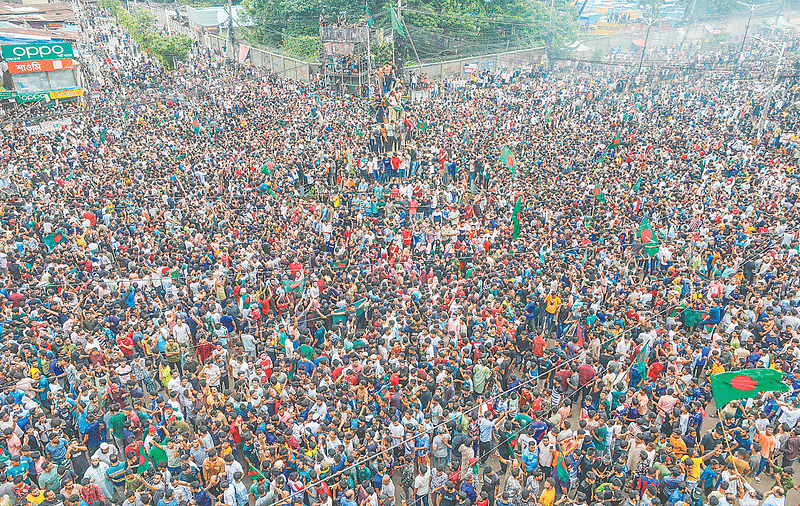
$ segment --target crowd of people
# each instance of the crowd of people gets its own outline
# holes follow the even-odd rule
[[[29,506],[282,506],[596,506],[781,506],[797,492],[792,470],[800,452],[798,214],[796,85],[790,76],[769,92],[776,54],[769,46],[748,46],[758,56],[742,67],[748,79],[679,65],[648,69],[634,79],[625,65],[588,70],[566,63],[456,87],[443,83],[422,104],[399,103],[404,127],[392,134],[392,149],[376,145],[371,102],[336,94],[225,59],[198,46],[175,72],[150,59],[104,11],[90,10],[89,41],[105,78],[86,109],[74,108],[60,131],[33,135],[17,119],[1,131],[0,299],[2,335],[0,505]],[[715,407],[709,374],[750,368],[776,368],[790,389]],[[399,76],[389,67],[388,94]]]

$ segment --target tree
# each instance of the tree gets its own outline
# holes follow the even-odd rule
[[[132,14],[125,9],[119,0],[100,0],[100,6],[109,9],[120,24],[126,28],[133,38],[144,49],[164,64],[168,68],[173,68],[175,63],[186,59],[193,43],[192,39],[184,35],[162,35],[156,31],[152,14],[148,10],[141,8],[135,9]]]
[[[569,0],[554,0],[553,33],[550,35],[550,1],[510,0],[403,0],[402,17],[421,59],[440,59],[452,56],[482,53],[542,44],[551,41],[553,47],[561,47],[566,42],[573,42],[576,33],[575,8]],[[338,0],[244,0],[245,13],[256,25],[249,36],[253,42],[281,48],[285,43],[287,36],[303,35],[314,36],[318,34],[320,17],[334,19],[342,12],[346,13],[348,20],[365,19],[364,3]],[[396,2],[383,0],[369,0],[369,8],[375,20],[374,30],[392,30],[387,8]]]

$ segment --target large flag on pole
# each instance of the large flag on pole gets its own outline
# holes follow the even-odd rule
[[[779,391],[786,392],[790,387],[782,381],[785,374],[774,369],[760,368],[718,373],[710,376],[713,396],[718,409],[721,409],[731,401],[748,398],[755,398],[760,392]]]
[[[403,26],[396,13],[393,8],[390,7],[390,13],[392,29],[397,32],[400,36],[405,37],[405,31]]]
[[[366,11],[367,23],[368,27],[370,28],[374,25],[374,20],[370,12],[369,7],[367,2],[365,2]]]

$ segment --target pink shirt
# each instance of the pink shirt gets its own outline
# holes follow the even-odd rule
[[[659,398],[657,407],[660,414],[664,416],[668,413],[672,413],[673,409],[677,402],[677,400],[675,397],[668,395],[664,395]]]
[[[12,432],[12,434],[7,441],[7,448],[9,452],[12,456],[21,456],[21,451],[22,443],[20,438],[16,434]]]

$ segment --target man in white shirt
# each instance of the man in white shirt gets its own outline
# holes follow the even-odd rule
[[[182,345],[186,345],[190,340],[190,327],[180,317],[177,322],[173,328],[173,335],[178,343]]]
[[[430,485],[431,479],[430,472],[426,465],[421,465],[418,471],[418,473],[414,480],[414,487],[416,499],[417,500],[416,504],[428,504],[428,496],[430,492]]]
[[[786,423],[790,428],[794,428],[800,418],[800,408],[798,408],[798,401],[795,399],[791,399],[789,404],[778,401],[779,406],[781,406],[783,411],[779,419],[779,423]]]
[[[111,465],[110,458],[114,455],[118,455],[118,451],[116,447],[112,446],[105,442],[101,443],[99,448],[91,457],[91,459],[95,459],[95,458],[109,466]]]

